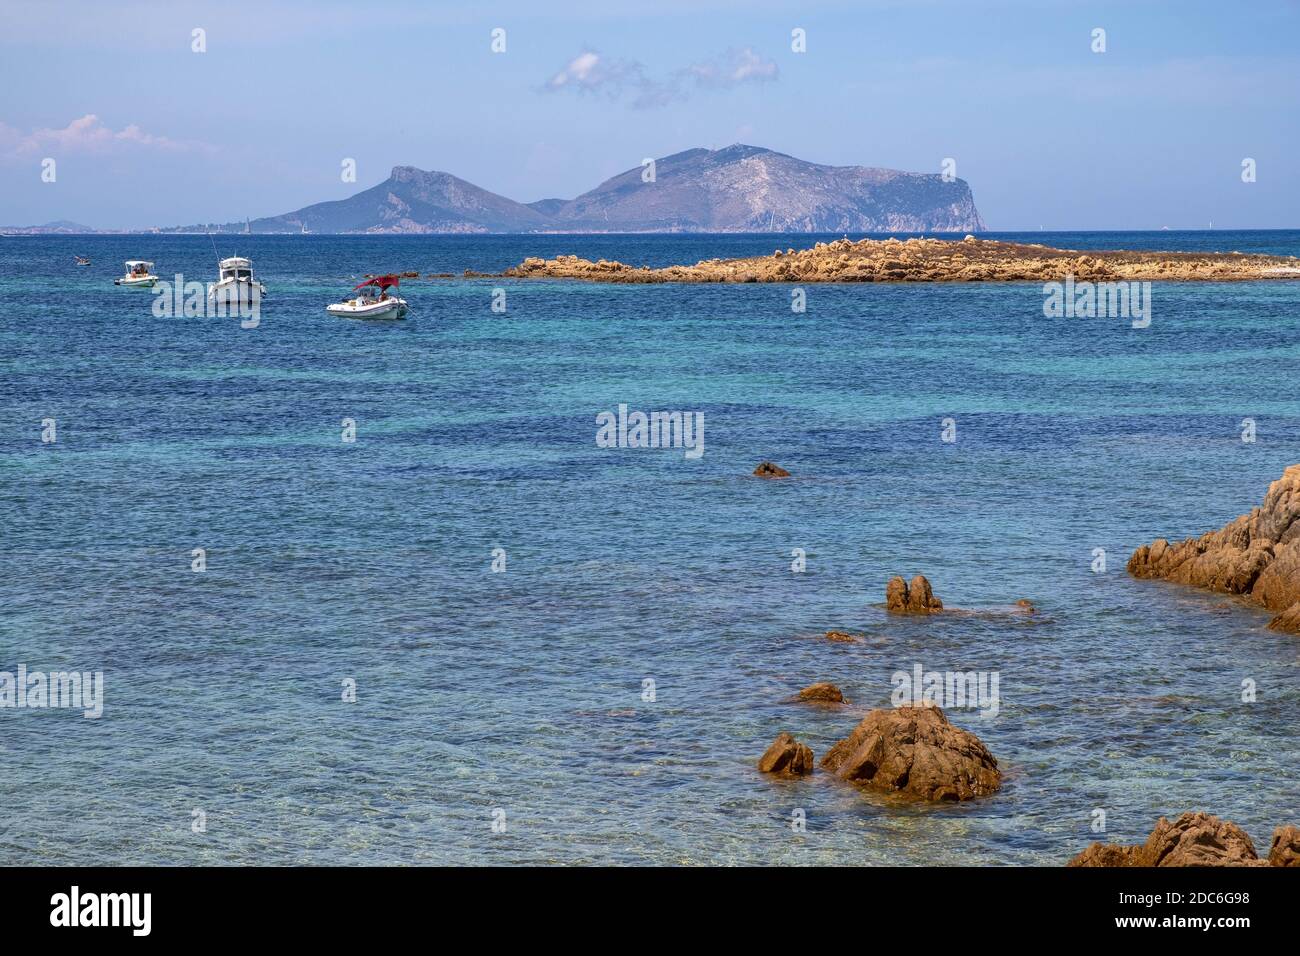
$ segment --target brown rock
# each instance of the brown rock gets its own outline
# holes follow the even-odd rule
[[[1267,858],[1269,865],[1276,867],[1300,867],[1300,829],[1293,825],[1286,825],[1275,828],[1269,854]]]
[[[1232,823],[1202,812],[1186,812],[1171,823],[1165,817],[1160,818],[1145,844],[1129,846],[1094,843],[1067,864],[1073,867],[1119,866],[1157,867],[1260,866],[1254,845],[1244,830]]]
[[[820,763],[839,777],[879,789],[931,801],[964,800],[993,793],[1000,787],[1001,777],[996,760],[976,736],[951,724],[939,708],[906,706],[892,709],[877,709],[869,713],[848,737],[834,745]]]
[[[824,703],[846,703],[842,690],[832,683],[826,682],[819,682],[808,686],[800,691],[797,696],[797,700]]]
[[[1289,607],[1286,611],[1274,617],[1268,625],[1271,630],[1294,634],[1300,634],[1300,601]]]
[[[637,268],[615,261],[592,261],[567,254],[548,260],[531,256],[501,275],[522,278],[548,277],[624,283],[705,282],[825,282],[899,281],[922,282],[959,281],[1063,281],[1068,274],[1083,279],[1131,280],[1209,280],[1294,279],[1300,277],[1300,259],[1284,256],[1117,250],[1094,252],[1087,254],[1044,246],[968,238],[960,241],[927,239],[818,242],[812,248],[738,259],[712,259],[657,268]]]
[[[829,640],[834,642],[855,643],[860,641],[860,638],[846,632],[833,630],[826,632],[825,636]]]
[[[890,579],[886,588],[886,610],[895,613],[928,614],[944,609],[942,601],[934,596],[930,583],[923,575],[917,575],[912,580],[909,586],[900,575]]]
[[[1162,817],[1145,844],[1146,855],[1150,866],[1224,866],[1245,865],[1259,859],[1249,836],[1239,826],[1204,813],[1185,813],[1171,824]]]
[[[1027,599],[1020,599],[1015,602],[1015,606],[1024,613],[1031,615],[1036,614],[1036,608],[1034,604]]]
[[[908,587],[906,581],[900,576],[894,576],[887,582],[886,593],[886,607],[888,611],[898,613],[905,613],[908,605]]]
[[[913,613],[929,613],[943,608],[943,603],[934,595],[929,580],[920,574],[912,579],[908,589],[908,610]]]
[[[773,742],[759,760],[758,769],[762,772],[789,775],[804,775],[812,773],[814,764],[814,755],[811,749],[798,741],[791,734],[782,732]]]
[[[753,473],[754,476],[764,478],[779,478],[790,477],[790,473],[784,469],[769,461],[763,461],[758,465]]]
[[[1160,579],[1242,596],[1270,610],[1282,611],[1269,626],[1300,633],[1300,522],[1300,465],[1292,465],[1270,486],[1262,505],[1215,531],[1172,544],[1163,538],[1135,550],[1126,567],[1134,577]]]
[[[1095,842],[1068,862],[1068,867],[1106,867],[1110,868],[1123,867],[1145,866],[1146,864],[1140,861],[1140,855],[1145,849],[1143,845],[1129,846]]]

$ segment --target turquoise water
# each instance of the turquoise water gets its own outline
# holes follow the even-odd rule
[[[1060,864],[1092,840],[1093,808],[1106,809],[1109,840],[1140,841],[1158,817],[1201,808],[1241,823],[1263,849],[1275,824],[1296,822],[1300,640],[1265,630],[1270,615],[1217,596],[1127,577],[1129,551],[1155,537],[1201,533],[1249,509],[1300,451],[1300,283],[1156,284],[1150,329],[1119,319],[1045,320],[1038,285],[808,285],[808,312],[792,314],[787,286],[629,287],[455,279],[404,283],[413,314],[404,324],[348,323],[323,312],[366,272],[496,270],[530,255],[563,252],[657,264],[807,245],[818,237],[224,237],[219,252],[250,256],[271,294],[254,331],[230,319],[154,318],[149,293],[112,287],[124,258],[153,258],[161,275],[211,280],[215,257],[206,237],[0,238],[0,669],[103,670],[106,702],[99,721],[68,710],[0,709],[0,863],[611,863]],[[860,792],[821,775],[793,783],[760,777],[753,764],[778,731],[793,731],[820,755],[871,707],[888,705],[892,672],[913,666],[1000,673],[1000,714],[949,713],[988,744],[1007,776],[997,796],[960,806],[919,807]],[[618,407],[704,412],[706,453],[595,447],[595,414]],[[1053,245],[1300,252],[1300,232],[1025,235]],[[878,606],[888,576],[922,572],[947,604],[987,614],[889,620]],[[854,706],[837,712],[782,703],[816,679],[840,683]],[[763,458],[795,473],[782,483],[748,477]],[[831,627],[865,635],[858,645],[825,642]],[[1020,597],[1040,607],[1034,619],[1005,612]],[[57,419],[57,442],[40,442],[44,418]],[[946,417],[957,420],[957,443],[939,441]],[[357,421],[356,443],[341,442],[341,419]],[[190,571],[193,548],[207,549],[207,571]],[[1258,441],[1239,440],[1244,417],[1257,421]],[[793,548],[806,549],[807,572],[791,572]],[[1089,570],[1097,547],[1108,553],[1107,573]],[[507,290],[507,312],[490,311],[496,287]],[[1241,703],[1243,679],[1256,681],[1258,700]],[[507,551],[506,572],[490,571],[496,547]],[[790,829],[794,809],[806,812],[807,833]]]

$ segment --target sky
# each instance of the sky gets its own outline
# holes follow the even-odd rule
[[[139,228],[277,215],[383,182],[395,164],[445,171],[521,202],[576,195],[650,157],[738,142],[775,149],[812,162],[938,172],[952,158],[990,229],[1300,228],[1300,1],[846,0],[842,2],[743,0],[566,0],[562,3],[293,0],[0,0],[6,30],[0,36],[0,225],[29,225],[64,219],[99,228]],[[342,178],[345,160],[355,161],[355,182]],[[1254,182],[1242,181],[1245,160],[1254,160]],[[1104,30],[1105,51],[1095,52],[1097,29]]]

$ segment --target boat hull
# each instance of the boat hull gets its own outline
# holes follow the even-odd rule
[[[158,280],[156,276],[147,276],[149,277],[133,278],[121,277],[114,280],[114,284],[120,287],[135,288],[151,288],[156,284]]]
[[[246,301],[252,299],[252,289],[256,289],[257,298],[263,298],[267,295],[265,286],[260,282],[254,282],[252,286],[245,280],[235,281],[228,280],[221,282],[208,284],[208,297],[213,300],[220,296],[227,296],[233,301]]]
[[[395,299],[363,305],[353,305],[349,303],[340,303],[332,304],[326,307],[327,313],[335,316],[356,319],[388,320],[405,318],[408,311],[406,301],[399,299]]]

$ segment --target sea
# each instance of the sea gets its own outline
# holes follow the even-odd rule
[[[1300,822],[1300,639],[1267,630],[1270,613],[1225,596],[1129,577],[1124,563],[1139,544],[1205,533],[1255,506],[1300,450],[1300,282],[1154,283],[1147,328],[1122,318],[1046,318],[1041,284],[837,284],[783,285],[621,285],[466,277],[561,253],[654,266],[770,252],[840,237],[811,235],[271,236],[219,234],[0,237],[0,672],[101,674],[100,708],[0,705],[0,864],[1062,865],[1092,841],[1141,842],[1160,817],[1201,809],[1240,824],[1265,854],[1275,825]],[[998,713],[949,707],[948,718],[986,742],[1004,774],[999,793],[960,804],[919,804],[865,790],[822,772],[797,780],[760,775],[755,762],[778,733],[791,732],[820,756],[916,668],[998,675]],[[213,281],[219,256],[247,255],[268,290],[255,328],[232,318],[155,314],[153,293],[113,286],[125,259],[150,259],[164,280]],[[1062,248],[1300,253],[1300,231],[989,234]],[[598,417],[620,410],[701,415],[704,450],[599,445]],[[325,313],[368,273],[408,272],[406,320],[368,324]],[[973,613],[893,618],[881,606],[889,577],[925,574],[946,605]],[[850,704],[823,708],[788,700],[816,680],[839,684]],[[751,477],[765,459],[793,473],[780,481]],[[861,636],[854,644],[827,641],[832,628]]]

